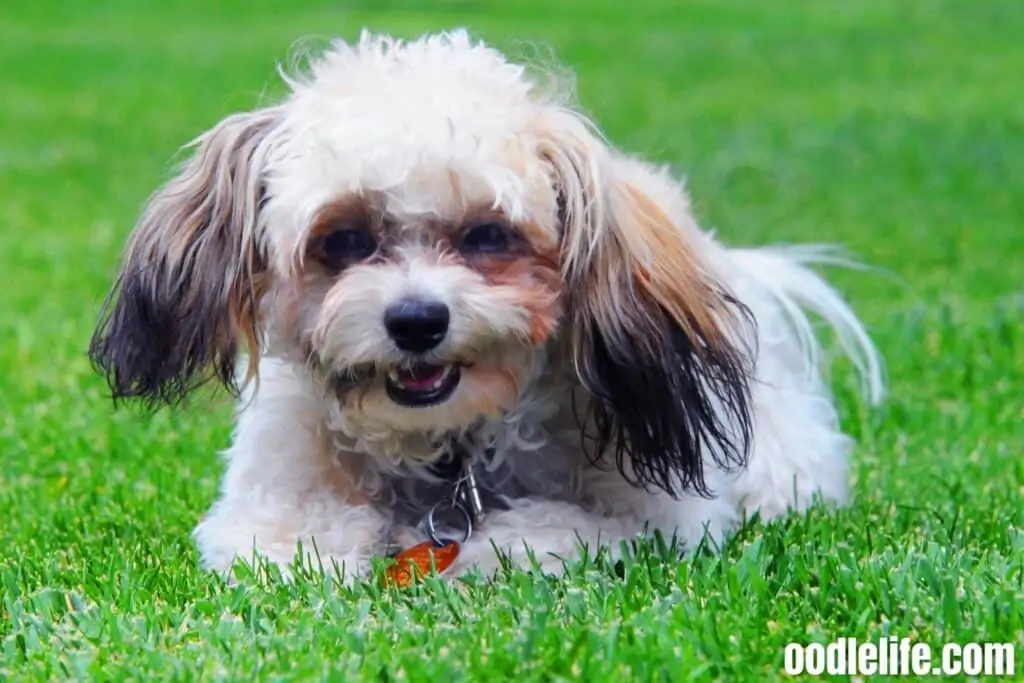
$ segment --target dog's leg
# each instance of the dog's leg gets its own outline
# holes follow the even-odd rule
[[[644,534],[659,531],[669,540],[675,538],[683,548],[694,549],[706,535],[717,543],[737,520],[736,508],[723,498],[707,499],[691,495],[676,500],[664,493],[644,491],[629,484],[618,473],[593,470],[587,477],[587,507],[565,502],[530,499],[515,500],[510,509],[489,513],[480,532],[467,544],[455,568],[457,573],[475,566],[487,575],[498,567],[499,559],[495,547],[516,566],[529,567],[531,553],[544,572],[560,573],[565,561],[579,560],[583,547],[591,557],[603,545],[613,559],[620,555],[622,541],[634,540]]]
[[[755,390],[755,438],[747,467],[735,477],[728,491],[727,499],[748,517],[756,513],[765,521],[783,515],[792,510],[804,510],[818,496],[825,502],[843,505],[848,500],[848,456],[852,441],[840,431],[834,406],[823,386],[809,382],[804,386],[786,385],[781,377],[778,382],[762,390]]]
[[[369,567],[371,557],[380,553],[382,540],[387,528],[386,520],[367,506],[342,505],[328,496],[312,495],[301,501],[293,501],[290,505],[281,499],[273,501],[251,497],[242,501],[228,496],[219,501],[193,532],[205,567],[218,572],[230,572],[236,561],[268,561],[276,565],[286,579],[290,579],[296,560],[332,575],[337,571],[346,582],[365,574]]]
[[[302,544],[303,560],[332,573],[336,563],[348,579],[366,572],[371,557],[380,552],[389,521],[369,505],[328,453],[323,432],[323,408],[303,376],[289,366],[271,361],[262,361],[257,394],[244,397],[231,447],[226,454],[228,468],[221,487],[221,496],[193,533],[205,567],[228,572],[236,560],[253,560],[255,554],[279,566],[286,578]]]
[[[673,497],[660,490],[643,490],[628,483],[618,472],[594,470],[587,472],[586,488],[594,508],[607,514],[631,520],[638,533],[652,534],[657,531],[668,541],[675,541],[683,551],[691,551],[705,541],[717,546],[735,526],[739,519],[736,509],[722,494],[728,489],[729,477],[709,463],[705,472],[705,481],[712,495],[708,498],[688,493]]]
[[[528,498],[513,500],[509,509],[488,512],[484,522],[464,546],[456,563],[451,570],[452,576],[475,568],[486,576],[491,575],[499,568],[502,555],[515,566],[526,568],[530,566],[530,553],[546,573],[560,573],[566,561],[570,562],[579,558],[584,546],[592,556],[600,545],[610,546],[613,551],[617,549],[621,541],[630,537],[638,530],[631,519],[607,517],[589,512],[577,505],[565,502]]]

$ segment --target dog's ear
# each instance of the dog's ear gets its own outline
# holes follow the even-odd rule
[[[693,240],[700,236],[669,215],[668,202],[658,202],[644,188],[665,180],[613,153],[583,117],[562,111],[559,124],[549,126],[540,151],[551,165],[558,188],[563,233],[561,266],[568,291],[572,361],[581,384],[590,395],[586,413],[577,414],[589,456],[597,465],[613,463],[627,480],[643,488],[657,487],[675,496],[686,490],[709,496],[703,465],[707,459],[726,469],[744,464],[750,446],[752,421],[750,395],[753,321],[749,311],[717,281]]]
[[[238,390],[235,365],[241,339],[247,344],[250,362],[247,378],[253,375],[258,356],[257,305],[263,289],[266,261],[255,234],[263,191],[262,170],[279,116],[273,108],[230,116],[195,141],[195,151],[179,174],[151,196],[125,250],[122,270],[105,303],[90,345],[90,356],[95,366],[105,375],[115,398],[138,398],[150,405],[178,402],[199,385],[214,377],[234,392]]]

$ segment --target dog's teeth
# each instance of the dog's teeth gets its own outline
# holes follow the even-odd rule
[[[412,371],[396,368],[392,369],[387,372],[388,379],[393,383],[399,386],[417,385],[419,390],[423,391],[438,389],[448,381],[455,370],[454,364],[447,364],[441,370],[436,377],[432,379],[428,385],[419,385],[414,374],[412,380],[404,374]]]
[[[436,388],[440,386],[446,382],[449,378],[453,371],[453,365],[447,365],[441,374],[433,384],[433,387]]]
[[[447,368],[431,383],[430,388],[432,389],[436,389],[444,383],[448,376],[449,372]]]

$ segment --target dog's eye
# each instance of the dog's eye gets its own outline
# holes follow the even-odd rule
[[[495,253],[507,251],[511,248],[515,240],[515,236],[509,227],[501,223],[493,222],[474,226],[464,233],[459,244],[460,250],[467,253]]]
[[[342,229],[329,233],[320,239],[317,250],[317,255],[324,264],[335,269],[340,269],[346,264],[366,259],[376,251],[377,245],[375,238],[368,231],[361,229]]]

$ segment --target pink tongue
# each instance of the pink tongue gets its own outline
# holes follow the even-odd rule
[[[408,388],[415,389],[422,389],[429,388],[436,380],[442,376],[445,370],[444,366],[436,365],[419,365],[412,368],[399,370],[397,374],[403,385]]]

